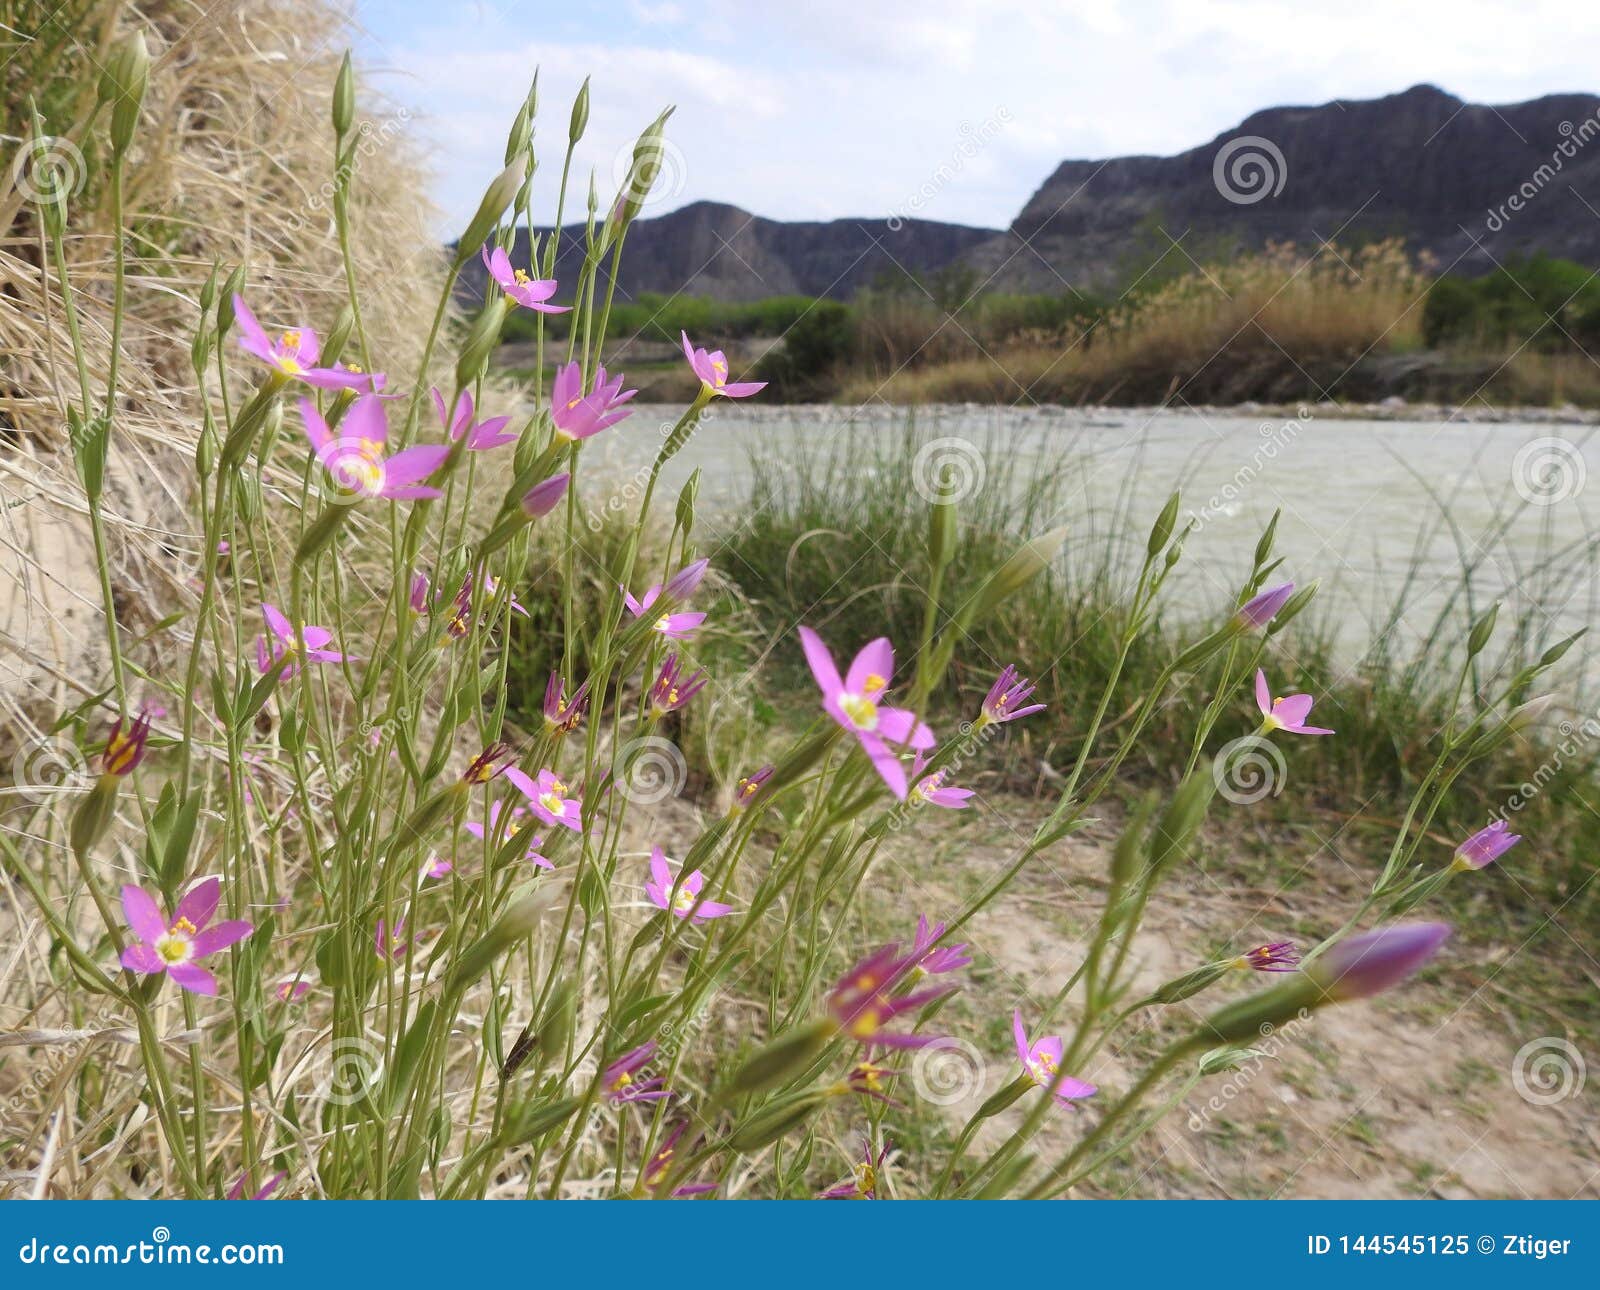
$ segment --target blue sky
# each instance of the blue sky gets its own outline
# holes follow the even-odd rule
[[[668,102],[678,105],[668,135],[673,151],[652,214],[704,198],[787,220],[901,214],[1003,227],[1060,160],[1145,152],[1170,153],[1205,142],[1260,107],[1380,95],[1426,80],[1474,101],[1507,102],[1558,91],[1600,89],[1600,7],[1566,0],[1343,0],[1336,7],[1278,0],[1112,0],[792,0],[597,0],[356,0],[359,52],[377,88],[409,112],[434,164],[441,233],[462,221],[501,162],[506,131],[535,67],[540,67],[540,157],[549,193],[559,169],[570,102],[585,73],[593,75],[591,124],[575,164],[582,192],[592,167],[604,202],[615,189],[636,133]]]

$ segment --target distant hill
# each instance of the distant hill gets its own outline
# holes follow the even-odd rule
[[[1036,292],[1115,288],[1137,279],[1165,258],[1174,265],[1284,242],[1313,247],[1328,238],[1344,246],[1394,236],[1445,271],[1483,274],[1511,256],[1541,252],[1600,268],[1600,96],[1567,93],[1500,107],[1470,104],[1433,86],[1421,85],[1384,98],[1262,110],[1201,146],[1171,157],[1142,156],[1061,162],[1006,230],[883,217],[811,222],[773,221],[718,202],[698,202],[663,216],[637,221],[630,232],[619,286],[625,295],[678,292],[735,302],[792,293],[846,299],[886,274],[929,275],[955,268],[993,289]],[[557,277],[575,279],[581,227],[565,232]],[[474,260],[462,284],[463,295],[477,296],[484,275]],[[519,235],[517,262],[526,263],[526,235]]]
[[[628,233],[618,288],[629,298],[644,292],[681,293],[731,301],[745,301],[790,294],[844,299],[886,272],[933,273],[999,237],[999,231],[924,220],[842,219],[825,222],[784,222],[753,215],[727,203],[697,202],[660,217],[637,220]],[[558,254],[556,278],[575,282],[582,255],[582,225],[565,229]],[[465,292],[477,297],[485,273],[476,259],[465,273]],[[513,261],[527,264],[527,234],[519,232]]]

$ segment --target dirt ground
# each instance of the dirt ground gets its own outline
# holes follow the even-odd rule
[[[1583,1060],[1595,1050],[1583,1032],[1553,1033],[1502,1005],[1502,990],[1518,990],[1518,946],[1481,944],[1467,928],[1447,945],[1439,966],[1386,997],[1327,1008],[1258,1042],[1256,1059],[1207,1080],[1128,1153],[1083,1188],[1084,1194],[1145,1197],[1456,1198],[1600,1198],[1600,1119]],[[1036,1015],[1076,969],[1098,910],[1114,831],[1097,827],[1056,847],[969,927],[978,958],[960,1002],[949,1010],[951,1032],[979,1041],[982,1079],[945,1110],[954,1128],[1016,1071],[1008,1025],[1013,1006]],[[1312,941],[1340,924],[1358,897],[1352,874],[1327,883],[1295,883],[1286,889],[1233,877],[1203,853],[1201,865],[1177,876],[1152,904],[1132,954],[1139,986],[1153,987],[1203,962],[1271,940]],[[1015,856],[1039,808],[1029,802],[989,801],[980,810],[925,823],[891,849],[875,887],[892,891],[896,908],[939,917]],[[1077,1074],[1112,1095],[1127,1087],[1157,1043],[1148,1028],[1131,1023]],[[1056,1111],[1038,1142],[1040,1160],[1055,1159],[1068,1150],[1095,1111]],[[1198,1015],[1261,981],[1230,978],[1186,1005]],[[1014,1126],[1021,1108],[991,1122],[977,1144],[992,1146]],[[1070,1029],[1070,1015],[1050,1029]]]

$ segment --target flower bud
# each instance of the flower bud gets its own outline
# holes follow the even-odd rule
[[[1501,603],[1497,601],[1472,625],[1467,642],[1467,657],[1474,657],[1485,648],[1492,635]]]
[[[821,1020],[791,1030],[770,1041],[742,1063],[727,1082],[726,1093],[733,1094],[757,1092],[774,1086],[797,1074],[817,1056],[836,1032],[837,1026],[830,1020]]]
[[[1026,542],[1003,563],[980,588],[960,617],[963,625],[982,619],[1050,566],[1066,539],[1068,528],[1063,526]]]
[[[584,133],[588,121],[590,108],[590,79],[586,77],[574,101],[569,122],[569,143],[575,145]]]
[[[457,257],[463,262],[476,252],[487,239],[512,201],[524,177],[524,168],[521,157],[512,159],[485,191],[479,206],[458,243]]]
[[[351,129],[355,112],[355,89],[351,53],[347,50],[344,55],[336,79],[331,108],[332,125],[336,135],[342,139]]]
[[[1180,491],[1174,490],[1154,524],[1147,541],[1147,554],[1152,558],[1165,547],[1172,535],[1181,499]]]
[[[491,297],[472,324],[456,366],[456,381],[458,388],[464,389],[474,385],[483,374],[497,345],[508,308],[506,297],[497,294]]]
[[[793,1097],[781,1099],[771,1106],[763,1109],[747,1120],[735,1126],[727,1140],[730,1147],[739,1153],[752,1153],[772,1144],[803,1123],[827,1100],[827,1092],[807,1091]]]
[[[100,99],[112,106],[110,137],[114,154],[124,154],[131,143],[148,85],[150,59],[143,32],[136,31],[114,48],[102,72],[99,87]]]

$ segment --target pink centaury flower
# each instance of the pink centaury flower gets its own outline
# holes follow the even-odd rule
[[[883,1163],[892,1145],[886,1142],[875,1153],[869,1139],[863,1139],[863,1160],[854,1167],[852,1178],[818,1194],[820,1199],[853,1200],[876,1200],[881,1182],[880,1175]]]
[[[1266,943],[1248,950],[1235,961],[1239,967],[1260,972],[1293,972],[1300,962],[1300,954],[1292,942]]]
[[[974,794],[973,790],[945,785],[947,770],[939,770],[929,774],[923,774],[929,761],[923,752],[918,751],[914,755],[910,778],[909,801],[924,802],[947,809],[965,809]]]
[[[946,985],[893,997],[893,991],[908,979],[922,953],[902,954],[899,943],[890,943],[864,958],[837,982],[829,995],[828,1008],[835,1022],[843,1032],[864,1045],[897,1048],[919,1048],[938,1042],[940,1036],[888,1031],[884,1028],[898,1016],[916,1012],[955,988]]]
[[[767,382],[728,382],[729,368],[726,356],[721,350],[709,352],[693,346],[686,333],[681,332],[681,341],[684,354],[693,372],[713,395],[735,398],[750,397],[765,388]]]
[[[293,974],[279,979],[274,988],[275,995],[283,1002],[298,1002],[312,989],[312,982],[300,974]]]
[[[877,638],[861,648],[842,680],[830,652],[817,634],[803,625],[799,630],[807,662],[822,693],[824,710],[842,727],[853,734],[895,796],[904,801],[908,791],[905,771],[889,744],[907,745],[921,752],[932,748],[935,741],[931,730],[907,710],[880,705],[892,677],[894,660],[892,646],[886,637]]]
[[[1521,835],[1510,834],[1508,822],[1502,820],[1496,820],[1469,837],[1456,849],[1451,866],[1458,870],[1480,870],[1493,863],[1521,840]]]
[[[735,787],[734,808],[741,809],[749,805],[775,773],[775,766],[766,764],[750,774],[739,779]]]
[[[543,713],[546,724],[554,734],[563,735],[571,732],[579,724],[586,709],[588,700],[588,684],[586,680],[570,697],[565,694],[563,681],[559,673],[552,671],[548,680],[543,702]]]
[[[401,916],[395,920],[392,926],[386,926],[385,920],[379,919],[376,924],[374,942],[375,953],[381,959],[392,961],[399,961],[404,959],[409,944],[405,939],[405,917]]]
[[[232,297],[240,347],[281,374],[316,388],[331,390],[342,389],[372,391],[382,387],[383,377],[362,372],[354,368],[338,366],[330,368],[318,366],[320,348],[316,333],[309,328],[296,328],[284,332],[275,340],[271,339],[240,296],[236,294]]]
[[[418,482],[440,469],[449,453],[447,445],[418,445],[385,457],[388,429],[383,396],[368,393],[358,398],[351,406],[335,435],[311,399],[302,399],[299,405],[309,441],[317,458],[341,490],[361,497],[403,500],[441,497],[441,490]]]
[[[968,966],[973,962],[966,943],[935,947],[935,943],[943,936],[946,928],[945,923],[931,924],[925,915],[919,915],[917,932],[913,940],[911,954],[915,961],[915,968],[928,975],[939,975],[959,970]]]
[[[251,934],[254,925],[242,920],[227,920],[211,924],[220,900],[220,879],[213,877],[196,882],[181,898],[170,921],[163,917],[155,900],[141,888],[130,884],[122,887],[122,900],[125,917],[138,943],[126,945],[121,956],[122,966],[132,972],[149,975],[165,972],[185,991],[210,996],[217,994],[217,983],[212,974],[195,961],[232,945]]]
[[[268,630],[267,634],[257,638],[256,648],[258,668],[263,675],[279,664],[280,660],[289,659],[282,672],[285,679],[294,677],[300,670],[300,659],[319,662],[342,662],[346,656],[340,652],[326,648],[332,639],[332,633],[327,627],[304,625],[298,629],[273,605],[263,603],[262,608]]]
[[[1025,1074],[1037,1085],[1048,1088],[1055,1084],[1054,1097],[1065,1104],[1092,1095],[1098,1091],[1095,1085],[1066,1076],[1058,1078],[1063,1052],[1063,1042],[1059,1036],[1045,1036],[1030,1044],[1018,1009],[1014,1012],[1013,1027],[1016,1049]]]
[[[1352,937],[1336,944],[1308,970],[1318,981],[1326,995],[1335,1000],[1369,997],[1393,987],[1419,970],[1434,954],[1451,933],[1450,925],[1441,923],[1409,923],[1395,925]]]
[[[1009,722],[1044,709],[1046,704],[1025,704],[1035,689],[1034,683],[1021,677],[1015,666],[1007,665],[999,674],[991,686],[981,708],[978,726]]]
[[[625,608],[636,619],[645,617],[658,600],[664,599],[670,603],[687,599],[698,587],[708,566],[708,561],[703,559],[694,562],[680,570],[664,583],[651,586],[640,599],[636,599],[623,587]],[[669,639],[685,639],[691,637],[707,617],[705,613],[668,613],[657,614],[653,628]]]
[[[700,899],[706,878],[699,869],[686,874],[674,893],[675,880],[673,872],[661,848],[653,847],[650,859],[650,877],[645,884],[645,891],[650,902],[660,909],[670,911],[677,919],[690,918],[696,923],[732,914],[732,906],[718,902]]]
[[[420,615],[428,611],[430,604],[430,583],[427,574],[420,571],[414,571],[409,585],[408,604],[413,613]]]
[[[1257,705],[1263,716],[1262,733],[1281,729],[1289,733],[1311,735],[1329,735],[1335,731],[1305,724],[1314,703],[1312,695],[1301,693],[1273,699],[1263,670],[1258,669],[1255,681],[1255,694]]]
[[[498,247],[491,249],[486,243],[481,252],[483,262],[490,276],[515,304],[540,312],[549,313],[569,312],[570,307],[557,306],[546,303],[557,290],[557,280],[532,279],[526,271],[514,268],[506,251]]]
[[[129,775],[142,761],[145,755],[153,712],[148,705],[142,707],[131,722],[122,716],[114,723],[101,756],[101,769],[106,774],[121,777]]]
[[[649,700],[652,713],[657,718],[686,706],[709,681],[705,671],[696,671],[691,675],[680,665],[676,654],[669,654],[663,663],[659,673],[649,692]]]
[[[550,769],[541,769],[535,780],[517,767],[507,766],[502,773],[527,797],[532,813],[547,825],[559,825],[582,832],[581,803],[578,799],[566,797],[570,787]]]
[[[605,367],[597,365],[591,391],[585,395],[581,364],[572,361],[558,370],[553,380],[551,410],[557,439],[570,442],[592,437],[630,415],[634,409],[623,407],[637,394],[637,390],[622,391],[623,376],[608,379]]]
[[[689,1127],[689,1122],[685,1119],[674,1126],[651,1157],[644,1172],[644,1184],[652,1191],[659,1189],[666,1182],[674,1162],[679,1144]],[[672,1196],[681,1198],[705,1195],[718,1189],[715,1182],[693,1182],[681,1185],[672,1192]]]
[[[456,442],[466,436],[468,451],[482,451],[517,442],[517,434],[504,432],[510,420],[509,416],[496,417],[479,422],[474,421],[475,407],[470,391],[463,389],[458,396],[453,411],[447,415],[443,394],[435,387],[430,391],[437,413],[451,440]]]
[[[658,1045],[652,1040],[628,1052],[607,1067],[602,1077],[602,1092],[606,1100],[613,1104],[662,1101],[674,1095],[663,1087],[664,1078],[650,1076],[642,1070],[654,1054]]]
[[[488,815],[488,827],[475,821],[466,822],[462,827],[468,833],[481,840],[486,837],[497,850],[500,844],[524,832],[529,810],[497,801],[490,804]],[[538,867],[548,870],[554,870],[554,863],[540,853],[545,841],[543,837],[533,835],[529,832],[524,859]]]
[[[564,472],[550,477],[533,486],[520,500],[520,509],[530,519],[539,519],[549,514],[565,495],[570,481],[570,474]]]
[[[1235,619],[1245,630],[1258,630],[1265,627],[1283,607],[1293,593],[1295,584],[1288,582],[1266,590],[1253,597],[1236,611]]]

